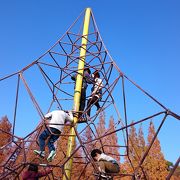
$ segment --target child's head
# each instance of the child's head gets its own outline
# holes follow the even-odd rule
[[[99,158],[99,157],[102,153],[102,151],[98,149],[93,149],[91,152],[91,156],[96,162]]]
[[[87,67],[85,68],[84,69],[84,73],[85,71],[88,72],[90,74],[91,74],[91,70]]]
[[[94,78],[100,78],[100,75],[97,69],[93,74],[94,76]]]
[[[38,165],[33,163],[30,163],[28,169],[28,171],[31,171],[38,172]]]

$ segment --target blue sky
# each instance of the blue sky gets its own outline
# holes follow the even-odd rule
[[[79,0],[45,1],[41,0],[21,1],[23,0],[16,1],[2,0],[0,8],[0,20],[1,24],[0,37],[1,42],[0,47],[0,65],[1,69],[0,73],[0,77],[10,74],[21,69],[44,53],[48,49],[60,38],[79,15],[86,7],[91,7],[100,32],[106,47],[120,69],[129,77],[163,104],[173,111],[178,114],[180,109],[180,86],[179,82],[180,72],[179,70],[180,66],[180,3],[178,0],[166,1],[168,0],[148,1],[139,0],[135,1],[131,0],[124,1],[114,0],[108,1],[96,0]],[[180,135],[179,131],[180,125],[176,120],[168,121],[160,135],[162,139],[162,149],[166,159],[174,162],[178,157],[180,149],[179,139]],[[163,137],[163,133],[169,134]]]

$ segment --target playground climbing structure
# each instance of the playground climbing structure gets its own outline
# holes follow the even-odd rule
[[[77,179],[83,179],[83,174],[90,164],[97,176],[92,175],[91,178],[97,179],[99,174],[94,162],[90,156],[90,150],[88,146],[95,144],[106,153],[105,147],[112,145],[102,140],[107,137],[111,137],[115,133],[118,137],[118,147],[121,158],[128,158],[134,173],[123,172],[113,175],[120,178],[127,177],[136,178],[141,170],[144,179],[149,179],[143,170],[142,165],[146,158],[165,121],[169,119],[180,120],[180,116],[170,110],[129,78],[121,70],[110,55],[102,40],[91,9],[87,8],[75,21],[65,33],[53,46],[37,59],[27,66],[16,72],[0,79],[3,99],[4,104],[2,108],[1,116],[6,115],[12,124],[12,133],[10,133],[11,141],[6,145],[1,147],[1,151],[10,148],[11,152],[4,162],[0,164],[1,172],[0,179],[12,179],[19,178],[27,165],[32,162],[36,162],[41,166],[51,166],[53,169],[58,168],[60,172],[58,176],[52,173],[45,178],[69,180],[73,173],[73,162],[78,161],[76,155],[79,150],[83,156],[78,164],[84,164],[82,171],[78,174]],[[55,109],[70,110],[74,111],[74,117],[75,125],[72,127],[67,127],[67,131],[62,133],[62,137],[66,138],[68,143],[66,150],[58,149],[56,154],[62,153],[61,159],[57,157],[55,161],[51,163],[32,155],[33,149],[38,146],[38,137],[40,133],[46,125],[44,114]],[[82,81],[84,68],[89,68],[92,72],[98,70],[103,81],[102,96],[100,103],[101,107],[97,112],[93,105],[90,119],[86,120],[86,115],[87,109],[81,113],[83,118],[78,118]],[[152,119],[158,121],[157,130],[151,142],[142,157],[140,158],[138,166],[134,168],[129,157],[129,128],[144,123],[144,124]],[[113,130],[110,129],[100,134],[98,132],[96,127],[103,112],[108,117],[113,116],[115,122]],[[88,128],[94,136],[90,140],[84,140],[83,135]],[[175,166],[170,172],[167,178],[170,179],[180,160],[178,159]],[[71,78],[74,74],[78,74],[75,85]],[[87,90],[87,100],[91,93],[90,90],[90,84]],[[0,133],[7,133],[2,129],[0,129]],[[6,94],[11,88],[11,93]]]

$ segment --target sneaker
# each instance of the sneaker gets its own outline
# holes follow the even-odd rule
[[[37,156],[38,155],[43,158],[45,157],[45,151],[42,151],[34,150],[34,152]]]
[[[112,180],[112,177],[103,173],[101,173],[100,177],[107,180]]]
[[[52,150],[49,155],[47,159],[50,163],[54,158],[56,154],[54,150]]]

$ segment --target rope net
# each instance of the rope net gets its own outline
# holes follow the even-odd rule
[[[82,37],[82,31],[84,11],[80,15],[61,38],[46,52],[40,57],[19,71],[0,79],[2,93],[1,93],[3,105],[1,108],[1,115],[7,115],[12,124],[12,133],[7,134],[11,137],[11,141],[7,144],[1,147],[2,152],[9,148],[12,150],[0,166],[1,170],[0,179],[19,179],[27,165],[33,162],[42,167],[48,166],[54,168],[52,173],[43,178],[46,179],[61,179],[65,172],[64,167],[71,157],[73,157],[73,166],[81,166],[81,172],[74,172],[72,169],[72,175],[76,179],[85,179],[84,175],[88,169],[92,168],[94,173],[87,175],[86,179],[98,179],[100,175],[96,166],[90,155],[91,150],[95,147],[121,161],[126,158],[132,166],[133,173],[126,172],[122,172],[112,175],[118,178],[128,177],[135,178],[138,172],[143,170],[142,165],[164,122],[168,118],[180,119],[178,115],[168,109],[124,74],[115,63],[105,46],[103,42],[98,29],[92,11],[91,15],[85,61],[85,67],[91,69],[91,72],[98,70],[103,83],[102,93],[102,97],[99,102],[101,107],[98,112],[93,104],[91,107],[91,114],[90,119],[86,120],[87,108],[82,112],[82,119],[80,118],[77,128],[75,128],[76,138],[76,146],[70,157],[66,157],[67,148],[67,144],[69,133],[69,126],[67,125],[59,140],[61,144],[57,146],[57,155],[54,160],[50,163],[43,159],[39,158],[33,154],[33,150],[38,148],[38,139],[39,135],[45,127],[46,123],[43,119],[46,113],[55,109],[71,110],[73,105],[74,89],[74,81],[70,78],[77,73]],[[159,123],[156,133],[144,155],[139,160],[138,166],[134,168],[129,157],[129,144],[131,140],[128,134],[130,127],[148,122],[153,119]],[[109,119],[113,118],[113,125],[109,128],[102,128],[102,131],[97,128],[99,122],[105,121],[105,117]],[[108,140],[114,137],[114,133],[118,138],[116,140],[118,145],[115,146]],[[88,100],[91,90],[89,84],[86,94]],[[0,132],[7,133],[2,128]],[[91,134],[89,138],[84,133]],[[144,178],[147,179],[146,174],[143,173]],[[58,169],[58,174],[53,172]]]

